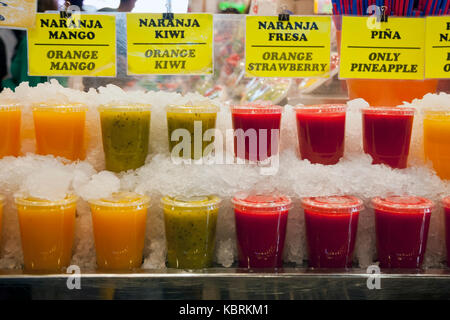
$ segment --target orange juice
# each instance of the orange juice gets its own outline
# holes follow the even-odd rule
[[[108,198],[88,201],[91,208],[98,268],[105,270],[127,270],[140,267],[142,263],[143,250],[144,246],[146,226],[147,210],[149,203],[149,197],[131,192],[120,192],[114,194]]]
[[[77,197],[74,195],[68,195],[65,199],[57,201],[51,201],[28,197],[16,197],[15,200],[18,212],[20,227],[25,270],[30,271],[36,271],[59,272],[70,264],[73,244]]]
[[[394,106],[401,105],[404,101],[409,102],[417,98],[421,98],[428,93],[436,93],[438,80],[397,80],[361,79],[346,79],[350,99],[363,98],[372,106]]]
[[[438,80],[434,79],[428,80],[412,80],[382,79],[346,79],[349,98],[350,99],[362,98],[368,102],[370,106],[394,106],[401,105],[404,101],[409,102],[416,98],[421,98],[428,93],[436,93],[437,90]],[[341,38],[341,30],[336,30],[337,46],[338,53],[340,54]]]
[[[4,207],[4,196],[0,195],[0,245],[1,243],[2,226],[3,205]]]
[[[80,106],[49,106],[41,105],[33,108],[33,113],[36,137],[36,143],[37,153],[45,155],[49,154],[66,158],[70,160],[83,160],[85,157],[85,116],[87,108]]]
[[[18,156],[20,152],[21,144],[20,136],[21,116],[21,110],[19,106],[15,105],[4,105],[0,107],[0,158],[6,156]]]
[[[430,109],[425,111],[425,115],[423,124],[424,128],[424,150],[426,159],[431,161],[436,172],[442,179],[450,179],[450,109]]]

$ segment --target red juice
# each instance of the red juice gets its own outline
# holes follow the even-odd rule
[[[378,259],[380,263],[380,268],[410,268],[419,269],[422,264],[426,248],[431,213],[434,206],[432,201],[425,198],[410,196],[393,196],[385,198],[376,197],[371,201],[375,212],[375,221]]]
[[[362,110],[362,116],[363,144],[364,152],[372,156],[373,160],[373,164],[385,164],[393,168],[406,168],[410,145],[411,136],[414,114],[414,109],[410,108],[402,108],[398,107],[390,108],[378,108],[366,108]]]
[[[325,197],[302,198],[302,207],[304,208],[309,267],[320,268],[351,268],[353,260],[353,253],[355,245],[357,230],[359,213],[364,208],[361,200],[352,196],[331,196]]]
[[[288,212],[291,205],[291,201],[287,196],[263,195],[245,195],[234,196],[232,202],[234,203],[238,253],[239,259],[239,266],[246,268],[278,268],[282,267],[282,259],[285,240]]]
[[[447,259],[447,266],[450,267],[450,196],[443,199],[443,203],[445,219],[445,229],[446,239]]]
[[[254,161],[262,161],[274,155],[278,154],[279,149],[280,129],[282,106],[266,105],[248,104],[250,105],[232,106],[232,121],[234,132],[234,150],[235,156],[244,159]]]
[[[318,163],[326,165],[336,164],[343,156],[344,152],[345,130],[346,109],[345,105],[319,105],[313,106],[298,107],[295,109],[296,113],[299,148],[300,156],[302,160],[306,159],[313,163]]]

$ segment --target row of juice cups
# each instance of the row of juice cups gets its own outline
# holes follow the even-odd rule
[[[15,201],[18,210],[25,271],[60,272],[70,264],[74,234],[77,196],[69,195],[61,201],[50,201],[27,197],[16,196]],[[107,271],[130,270],[141,267],[142,262],[149,197],[131,192],[119,192],[108,198],[89,201],[91,209],[98,269]],[[288,215],[293,203],[288,196],[277,194],[239,193],[231,200],[234,205],[239,265],[246,268],[281,268]],[[431,214],[435,204],[429,199],[412,196],[373,197],[371,204],[375,211],[375,217],[378,259],[382,268],[420,268],[424,257]],[[304,212],[309,266],[319,268],[351,268],[357,232],[359,212],[364,209],[363,201],[353,196],[303,197],[301,201]],[[161,203],[164,213],[167,253],[167,265],[172,268],[195,269],[210,267],[213,261],[215,246],[216,223],[221,200],[216,195],[191,197],[162,197]],[[447,230],[447,250],[450,257],[450,196],[443,200]]]
[[[368,107],[362,109],[362,139],[364,152],[372,157],[372,164],[384,164],[394,168],[401,169],[406,168],[409,153],[415,109],[403,107]],[[345,141],[346,105],[315,105],[313,106],[298,106],[294,108],[296,114],[299,154],[302,160],[306,159],[313,163],[328,165],[337,164],[344,154]],[[430,109],[425,109],[423,122],[424,150],[426,158],[432,162],[434,169],[441,178],[450,180],[450,109]],[[236,109],[232,109],[233,128],[256,129],[280,129],[282,107],[276,106],[269,107],[250,105],[246,107],[240,106]],[[258,139],[257,143],[258,153],[256,157],[250,153],[247,140],[245,147],[246,159],[255,160],[262,160],[259,153],[260,143]],[[235,154],[236,152],[237,138],[235,136]],[[272,141],[269,132],[267,141]],[[236,116],[242,112],[242,119]],[[270,151],[270,144],[266,147]],[[258,119],[258,114],[262,114]]]
[[[104,106],[99,108],[101,123],[103,146],[107,170],[117,172],[138,168],[144,164],[148,151],[151,112],[149,106],[132,105],[128,106]],[[394,168],[406,168],[409,151],[414,114],[414,108],[394,107],[390,108],[370,107],[362,109],[363,146],[364,152],[372,156],[373,163],[389,165]],[[311,163],[336,164],[344,155],[346,107],[342,105],[301,106],[295,108],[296,114],[300,159],[308,159]],[[84,159],[85,153],[84,133],[86,108],[81,106],[38,106],[33,109],[36,137],[37,153],[61,156],[71,160]],[[279,137],[272,138],[272,130],[280,130],[283,107],[260,104],[232,106],[232,121],[234,130],[242,129],[234,138],[235,155],[248,160],[259,161],[278,153]],[[425,111],[424,128],[424,143],[425,155],[433,164],[435,170],[441,178],[450,179],[450,111],[437,109]],[[181,128],[186,129],[191,135],[191,156],[194,160],[194,121],[200,121],[202,125],[202,135],[206,130],[215,128],[218,107],[211,105],[171,105],[166,108],[170,152],[179,143],[169,138],[175,130]],[[5,129],[0,132],[0,156],[11,155],[17,156],[20,151],[20,106],[5,106],[0,108],[0,126]],[[251,139],[239,134],[247,132],[250,128],[259,132],[263,129],[267,130],[266,141],[260,142],[260,136],[256,134],[255,147],[250,146]],[[244,155],[238,149],[238,141],[241,137],[244,142]],[[202,156],[205,148],[210,142],[202,141]],[[266,146],[265,150],[260,146]],[[179,155],[184,156],[182,151]]]

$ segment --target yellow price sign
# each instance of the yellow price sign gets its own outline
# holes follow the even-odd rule
[[[127,13],[127,58],[128,62],[127,73],[131,75],[150,74],[213,74],[213,16],[209,14],[176,14],[171,18],[164,18],[162,14],[149,14]]]
[[[95,76],[112,77],[116,76],[116,44],[115,15],[97,15],[73,13],[70,18],[61,18],[59,14],[37,14],[35,29],[28,29],[28,74],[34,76]]]
[[[0,27],[22,28],[26,28],[34,26],[37,7],[37,0],[2,0],[0,3]]]
[[[371,18],[344,16],[342,23],[342,30],[340,68],[340,78],[385,79],[424,79],[425,18],[405,18],[389,17],[388,22],[372,23]]]
[[[430,16],[426,18],[426,46],[425,65],[426,63],[425,74],[425,78],[450,78],[450,16]]]
[[[246,16],[245,68],[247,77],[328,77],[330,69],[330,39],[331,17],[321,16],[290,16],[288,21],[279,21],[278,16]]]

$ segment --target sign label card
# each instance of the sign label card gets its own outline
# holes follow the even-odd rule
[[[379,28],[370,25],[367,17],[359,17],[343,16],[341,45],[340,78],[381,79],[415,79],[420,80],[424,78],[425,45],[425,18],[405,18],[389,17],[388,22],[379,23]]]
[[[331,17],[321,16],[290,16],[288,21],[279,21],[278,16],[246,16],[246,41],[245,64],[247,77],[328,77],[330,69],[330,41]]]
[[[37,0],[2,0],[0,4],[0,27],[22,28],[26,28],[34,26],[37,8]]]
[[[426,56],[425,65],[426,63],[425,74],[425,78],[450,78],[450,16],[428,16],[426,19]]]
[[[37,14],[35,28],[28,30],[28,74],[32,76],[93,76],[116,77],[116,41],[115,16],[111,15],[74,14],[69,18],[61,18],[59,14]]]
[[[167,75],[174,74],[184,74],[209,75],[213,73],[213,16],[209,14],[174,14],[174,18],[163,18],[163,14],[149,14],[127,13],[127,56],[128,64],[127,71],[128,75],[159,74]]]

